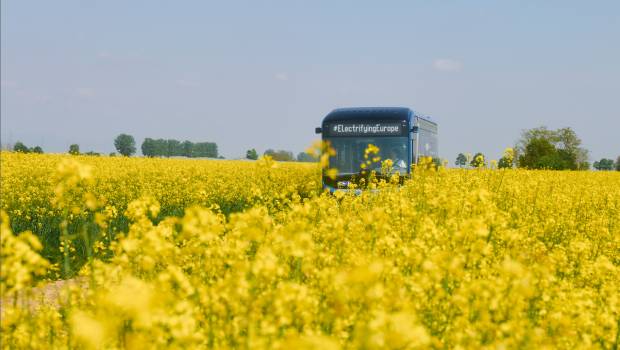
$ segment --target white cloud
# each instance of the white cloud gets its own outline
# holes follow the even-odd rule
[[[92,88],[84,87],[80,87],[75,90],[75,92],[78,97],[85,98],[90,98],[94,96],[95,94],[94,90]]]
[[[433,62],[433,66],[436,70],[444,72],[456,72],[460,71],[463,67],[463,65],[460,61],[451,59],[439,58],[441,59],[437,59]]]
[[[287,74],[282,72],[280,73],[275,74],[275,79],[281,81],[288,81],[289,78]]]

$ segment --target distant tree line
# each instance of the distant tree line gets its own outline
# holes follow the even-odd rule
[[[301,152],[297,154],[296,160],[299,162],[318,162],[318,158],[306,152]]]
[[[19,141],[18,141],[14,144],[13,149],[13,151],[17,152],[26,153],[35,153],[42,154],[43,150],[40,146],[36,146],[31,148],[27,147],[26,145]]]
[[[142,143],[141,148],[143,155],[150,157],[154,157],[158,156],[162,157],[181,156],[193,158],[196,157],[201,157],[218,158],[218,151],[217,144],[212,142],[197,142],[195,143],[187,140],[182,142],[174,139],[158,139],[146,138]]]
[[[598,170],[603,171],[617,170],[620,171],[620,155],[616,160],[615,165],[613,160],[611,159],[602,158],[600,161],[596,161],[593,163],[593,167]]]
[[[588,158],[588,151],[581,146],[582,141],[571,128],[561,128],[553,131],[544,126],[523,131],[523,132],[514,149],[508,148],[497,164],[498,168],[511,168],[515,166],[520,168],[535,169],[570,170],[587,170],[591,167]],[[460,167],[470,166],[475,167],[481,167],[486,166],[485,157],[480,152],[473,156],[460,153],[457,157],[455,164]],[[598,170],[620,170],[620,155],[614,164],[614,160],[605,158],[594,162],[593,167]]]
[[[563,128],[552,131],[544,126],[523,131],[514,149],[507,148],[499,162],[491,161],[491,165],[496,164],[498,168],[510,168],[515,167],[533,169],[573,170],[586,170],[590,168],[588,160],[588,151],[581,146],[582,141],[571,128]],[[158,139],[146,138],[141,145],[143,155],[149,157],[168,157],[177,156],[218,158],[217,144],[212,142],[202,142],[180,141],[173,139]],[[295,157],[292,151],[268,149],[263,154],[279,161],[317,162],[317,158],[306,152],[301,152]],[[458,167],[465,167],[482,168],[488,165],[485,155],[479,152],[474,155],[459,153],[455,163]],[[126,156],[130,156],[136,153],[136,144],[133,136],[126,134],[119,134],[114,141],[114,145],[119,154]],[[593,163],[594,168],[601,171],[614,170],[620,171],[620,155],[615,162],[611,159],[604,158]],[[24,153],[43,153],[43,149],[39,145],[31,148],[18,140],[12,147],[13,151]],[[84,154],[97,156],[101,154],[92,151],[80,154],[79,144],[71,144],[68,153],[74,155]],[[256,160],[259,156],[255,148],[246,151],[246,159]],[[114,156],[115,152],[109,155]]]
[[[262,154],[265,156],[270,156],[273,160],[280,161],[287,161],[310,162],[315,162],[319,160],[306,152],[299,152],[295,158],[293,152],[285,150],[280,150],[268,149]],[[258,159],[258,154],[255,149],[251,149],[246,152],[246,159]]]
[[[90,151],[83,153],[80,152],[80,149],[78,144],[71,144],[69,147],[68,153],[72,155],[81,155],[96,156],[100,156],[100,153],[92,151]]]
[[[265,156],[270,156],[273,160],[280,161],[292,161],[295,159],[293,153],[291,152],[292,151],[267,149],[264,153]]]

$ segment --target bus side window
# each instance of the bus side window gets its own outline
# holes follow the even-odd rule
[[[427,131],[421,128],[418,133],[419,139],[417,144],[418,152],[418,162],[420,158],[428,155],[428,151],[427,147],[428,141],[428,135]]]
[[[418,163],[416,158],[418,153],[416,148],[418,137],[418,133],[414,133],[412,139],[412,143],[411,147],[412,153],[411,163],[414,164]]]

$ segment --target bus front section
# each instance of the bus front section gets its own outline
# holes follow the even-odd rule
[[[367,184],[370,176],[374,176],[377,180],[392,178],[396,173],[402,179],[410,173],[412,158],[412,127],[411,122],[412,111],[406,108],[354,108],[334,110],[324,118],[322,125],[317,131],[322,133],[322,138],[335,152],[329,157],[329,169],[335,169],[336,175],[325,170],[323,174],[323,187],[331,192],[340,189],[360,188]]]

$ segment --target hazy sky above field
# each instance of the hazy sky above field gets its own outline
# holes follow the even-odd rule
[[[459,152],[484,152],[495,159],[517,139],[522,129],[545,125],[554,128],[571,126],[591,152],[591,160],[620,156],[620,1],[361,1],[212,1],[41,1],[7,0],[1,4],[1,143],[21,141],[30,146],[41,145],[46,152],[66,152],[70,143],[78,143],[83,151],[112,152],[114,136],[122,132],[134,135],[139,147],[144,137],[215,141],[225,157],[241,157],[247,148],[302,150],[316,138],[314,128],[331,109],[347,106],[406,106],[435,118],[440,124],[440,154],[452,163]]]

